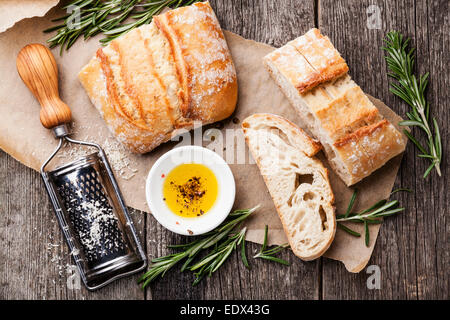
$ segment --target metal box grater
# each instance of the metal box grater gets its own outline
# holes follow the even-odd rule
[[[81,158],[75,161],[48,172],[44,171],[45,163],[41,172],[62,229],[86,287],[91,290],[97,289],[120,277],[142,270],[146,267],[146,259],[126,207],[122,200],[115,181],[111,177],[112,173],[102,149],[100,151]]]

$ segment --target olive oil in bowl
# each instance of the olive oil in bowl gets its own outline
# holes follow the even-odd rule
[[[230,168],[223,158],[212,150],[198,146],[181,146],[168,151],[157,160],[150,170],[146,181],[145,192],[150,211],[157,221],[170,231],[187,236],[195,236],[209,232],[218,226],[225,220],[232,209],[234,203],[236,191],[234,178]]]
[[[187,218],[192,218],[201,216],[207,213],[213,206],[218,196],[218,183],[215,175],[212,170],[203,164],[193,163],[188,163],[179,165],[171,170],[166,177],[163,186],[163,199],[170,210],[177,215]]]

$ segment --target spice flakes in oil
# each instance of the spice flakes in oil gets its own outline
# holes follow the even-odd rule
[[[191,163],[189,164],[182,164],[174,168],[165,178],[163,186],[163,199],[171,211],[182,217],[198,217],[208,212],[214,204],[218,195],[218,185],[217,180],[212,170],[202,164]]]

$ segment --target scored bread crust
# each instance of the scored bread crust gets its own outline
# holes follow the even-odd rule
[[[200,121],[203,125],[225,119],[233,113],[237,102],[237,80],[235,68],[225,39],[216,16],[208,2],[200,2],[189,6],[171,10],[154,18],[151,24],[142,26],[113,41],[107,46],[98,50],[96,54],[91,60],[79,73],[79,79],[92,102],[101,114],[112,133],[133,152],[140,153],[148,152],[180,132],[178,129],[192,129],[195,121]]]
[[[267,56],[273,63],[277,65],[279,72],[290,81],[295,88],[301,93],[305,92],[316,86],[322,81],[319,73],[315,71],[305,58],[292,46],[289,43],[284,46],[274,51]]]
[[[304,35],[289,42],[281,48],[275,50],[267,55],[264,59],[269,60],[276,65],[280,73],[289,80],[299,93],[303,94],[320,84],[334,79],[348,72],[348,67],[345,61],[335,49],[328,37],[322,35],[318,29],[313,28]]]
[[[319,30],[315,28],[313,28],[304,35],[288,43],[296,48],[298,52],[302,55],[320,76],[320,82],[323,83],[334,79],[348,72],[349,69],[345,61],[334,47],[329,38],[321,34]]]
[[[321,256],[330,246],[335,236],[336,228],[335,210],[333,205],[334,197],[328,178],[328,171],[314,155],[321,149],[321,145],[315,140],[311,138],[301,129],[291,122],[284,118],[276,115],[264,113],[251,115],[243,121],[242,126],[246,142],[254,159],[258,166],[274,203],[290,245],[295,255],[304,260],[312,260]]]
[[[169,140],[171,135],[164,133],[159,133],[155,131],[140,127],[126,117],[121,116],[121,114],[115,110],[114,105],[107,93],[106,84],[99,59],[95,58],[84,68],[81,75],[80,73],[80,78],[90,99],[102,116],[111,132],[115,134],[118,140],[134,152],[139,153],[144,153],[147,149],[151,150],[160,144]]]
[[[348,68],[345,62],[327,38],[321,35],[319,29],[312,29],[304,35],[292,41],[264,57],[264,62],[269,72],[292,105],[297,109],[302,120],[309,130],[321,143],[330,165],[333,169],[348,186],[355,184],[382,166],[389,160],[404,151],[406,144],[406,140],[396,128],[381,116],[378,110],[360,88],[347,73]],[[287,50],[292,53],[283,60],[277,56]],[[324,80],[304,82],[312,76]],[[308,64],[295,62],[299,59],[304,59]],[[299,80],[303,85],[307,90],[299,89]],[[292,51],[292,47],[296,48],[298,52]]]
[[[178,70],[183,76],[183,86],[188,94],[188,102],[182,109],[184,117],[208,121],[213,121],[217,118],[223,119],[230,115],[234,110],[237,98],[237,89],[236,74],[228,47],[216,16],[208,3],[197,3],[196,5],[183,7],[169,11],[165,14],[154,17],[157,25],[168,38],[174,52]],[[214,106],[220,101],[220,109]]]

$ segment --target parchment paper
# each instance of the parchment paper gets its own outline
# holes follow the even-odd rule
[[[54,149],[57,143],[51,132],[42,127],[39,120],[39,105],[20,79],[17,73],[15,63],[17,54],[24,45],[34,42],[45,43],[47,36],[41,32],[53,24],[49,21],[62,14],[61,10],[57,6],[44,17],[28,19],[18,22],[12,29],[0,34],[0,147],[27,166],[37,170]],[[162,145],[147,155],[135,155],[128,152],[111,136],[102,119],[87,97],[77,78],[77,73],[89,60],[99,46],[98,38],[93,38],[87,42],[79,41],[61,57],[57,49],[53,50],[60,72],[60,91],[62,99],[71,107],[74,121],[73,126],[74,138],[96,142],[102,145],[108,155],[123,195],[128,206],[148,212],[144,191],[145,179],[153,163],[163,154],[175,146],[178,142],[170,142]],[[281,115],[300,125],[298,116],[264,68],[262,62],[262,57],[272,50],[270,46],[245,39],[229,32],[225,32],[237,71],[239,86],[239,101],[235,114],[221,123],[210,125],[202,130],[218,128],[225,135],[226,129],[239,129],[243,118],[257,112],[269,112]],[[235,208],[249,208],[261,203],[261,207],[249,222],[247,240],[262,243],[264,226],[269,225],[269,243],[280,244],[287,241],[274,206],[256,164],[249,164],[248,151],[244,144],[246,164],[235,164],[239,155],[231,159],[229,152],[243,143],[243,139],[237,139],[235,144],[228,138],[223,147],[214,150],[223,155],[230,164],[236,181],[236,196]],[[364,268],[370,258],[380,226],[373,224],[370,228],[371,241],[370,247],[366,247],[362,238],[355,238],[338,229],[335,240],[324,256],[344,262],[348,271],[358,272]],[[363,209],[388,196],[392,189],[401,160],[401,155],[392,160],[382,168],[355,186],[360,192],[354,209]],[[353,191],[349,188],[330,170],[330,178],[336,201],[337,212],[344,212]],[[379,100],[371,98],[384,116],[395,125],[401,119]],[[55,161],[64,163],[85,153],[78,146],[64,151]],[[195,135],[201,139],[202,132],[197,130],[192,136],[195,141]],[[362,226],[352,225],[354,229],[362,232]],[[203,145],[212,147],[211,142],[203,141]],[[320,158],[326,162],[322,153]]]
[[[38,17],[42,16],[46,13],[60,1],[58,0],[0,0],[0,32],[2,32],[13,26],[16,22],[26,18],[39,16]]]

